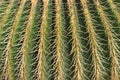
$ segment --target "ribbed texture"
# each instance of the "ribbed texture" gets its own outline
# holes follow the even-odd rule
[[[120,8],[120,0],[0,0],[0,80],[120,80]]]

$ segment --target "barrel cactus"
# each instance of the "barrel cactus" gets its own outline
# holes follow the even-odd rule
[[[120,80],[120,0],[0,0],[0,80]]]

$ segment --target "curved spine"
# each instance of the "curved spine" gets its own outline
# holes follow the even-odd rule
[[[63,56],[64,53],[65,55],[64,48],[65,50],[64,46],[65,48],[64,37],[64,31],[65,25],[64,27],[64,22],[61,21],[63,21],[63,17],[62,13],[63,15],[62,10],[62,1],[60,0],[55,0],[55,13],[56,11],[55,16],[55,23],[56,21],[54,28],[54,35],[55,37],[53,45],[54,50],[52,51],[54,51],[53,54],[53,55],[55,59],[55,64],[53,66],[54,70],[55,68],[55,73],[53,74],[57,74],[55,76],[55,80],[64,80],[64,74],[63,76],[64,72],[63,69],[64,65],[64,61],[62,60]]]
[[[2,71],[2,77],[3,79],[6,78],[4,79],[11,78],[9,75],[11,74],[8,74],[6,74],[7,71],[8,70],[8,73],[10,72],[9,66],[6,65],[10,65],[8,63],[8,54],[6,52],[8,51],[6,50],[8,46],[6,45],[10,44],[8,38],[9,40],[9,31],[11,31],[11,28],[13,24],[12,22],[14,22],[14,16],[15,18],[14,14],[16,14],[18,9],[19,3],[19,1],[16,3],[16,0],[13,0],[9,6],[11,8],[6,9],[8,10],[8,14],[5,16],[5,20],[3,20],[3,23],[0,30],[0,38],[1,36],[0,41],[0,48],[1,58],[0,62],[1,60],[1,65],[4,66],[5,66]],[[4,69],[8,69],[7,70],[6,70]],[[16,4],[14,4],[15,2]],[[17,8],[14,8],[15,7]]]
[[[31,6],[29,18],[28,22],[29,22],[26,27],[25,32],[23,44],[21,49],[22,55],[21,61],[20,74],[20,80],[27,80],[26,73],[26,63],[25,65],[26,61],[26,57],[28,45],[26,44],[29,42],[28,38],[30,33],[28,32],[30,32],[30,28],[31,28],[34,16],[35,12],[36,5],[38,1],[39,0],[31,0],[32,5]],[[28,74],[29,74],[29,73],[28,72]]]
[[[80,39],[79,33],[80,31],[79,24],[77,16],[77,12],[75,6],[75,2],[72,0],[68,0],[69,11],[71,16],[70,17],[70,23],[71,23],[70,27],[70,31],[72,35],[72,47],[73,45],[71,52],[72,53],[73,53],[75,58],[74,61],[75,59],[74,63],[75,67],[75,72],[76,74],[73,79],[80,80],[84,79],[82,78],[83,74],[83,70],[82,59],[82,45]]]
[[[101,69],[101,65],[103,67],[102,63],[101,62],[101,57],[103,56],[100,55],[102,51],[101,49],[103,49],[99,46],[99,42],[100,43],[98,39],[99,37],[95,31],[95,27],[93,23],[91,13],[89,11],[88,7],[87,0],[81,0],[82,8],[83,6],[83,11],[85,18],[86,23],[87,31],[89,34],[90,45],[91,47],[93,59],[94,69],[95,71],[94,72],[93,79],[96,80],[100,80],[102,76]]]
[[[117,19],[119,24],[120,24],[120,11],[118,7],[117,8],[117,4],[115,4],[113,0],[108,0],[108,2],[114,14]]]
[[[9,60],[10,54],[9,54],[11,47],[12,40],[16,26],[16,25],[18,21],[18,17],[19,19],[22,9],[23,5],[21,4],[24,4],[24,0],[23,0],[20,2],[20,6],[16,15],[16,17],[14,23],[12,27],[12,29],[10,33],[9,40],[7,46],[5,50],[6,50],[6,58],[4,66],[5,66],[4,69],[5,67],[4,71],[7,70],[7,75],[9,75],[9,78],[7,78],[11,80],[11,76],[10,65]]]
[[[118,37],[114,34],[113,30],[114,31],[112,28],[111,23],[107,20],[109,20],[107,16],[104,11],[104,9],[103,9],[101,4],[100,4],[98,0],[95,1],[97,8],[97,9],[100,15],[100,17],[102,21],[106,34],[108,38],[108,43],[110,51],[110,54],[112,58],[111,67],[112,65],[111,76],[111,80],[119,80],[119,76],[120,76],[118,72],[118,69],[120,69],[119,65],[120,67],[118,60],[119,62],[118,58],[119,54],[118,56],[119,52],[118,45],[117,46],[117,41],[114,39]]]
[[[12,1],[10,0],[6,1],[2,1],[1,3],[2,3],[0,6],[0,28],[1,30],[1,26],[4,21],[7,14],[10,8],[11,4]]]
[[[40,80],[44,80],[46,78],[45,75],[45,61],[44,63],[45,58],[46,48],[46,42],[45,44],[46,40],[46,36],[47,32],[46,31],[48,27],[51,27],[47,25],[48,15],[47,17],[48,10],[49,0],[43,0],[43,5],[44,3],[43,8],[44,6],[43,10],[42,21],[40,29],[40,41],[39,48],[38,57],[39,55],[38,60],[39,58],[38,65],[38,79]]]
[[[1,30],[2,27],[1,27],[5,21],[9,10],[10,10],[12,2],[11,0],[11,3],[7,4],[9,5],[7,6],[5,11],[2,12],[5,14],[3,17],[1,12],[0,16],[0,32]],[[1,56],[2,51],[1,53],[2,49],[0,49],[0,60],[1,64],[0,65],[2,64],[1,59],[2,61]],[[0,67],[0,72],[1,70],[1,65]]]
[[[14,79],[18,79],[18,78],[20,75],[20,65],[21,61],[20,63],[21,56],[21,52],[20,48],[21,50],[21,46],[23,42],[23,40],[24,30],[27,23],[28,22],[23,22],[27,20],[27,16],[29,15],[28,12],[29,14],[29,9],[30,3],[28,1],[30,0],[21,0],[22,4],[21,2],[20,10],[18,12],[18,16],[15,18],[17,18],[15,22],[13,23],[15,23],[14,26],[14,33],[12,33],[12,40],[10,40],[10,44],[8,50],[7,49],[7,54],[9,54],[9,60],[10,72],[11,76],[10,77],[14,80]],[[14,72],[19,72],[17,74]]]

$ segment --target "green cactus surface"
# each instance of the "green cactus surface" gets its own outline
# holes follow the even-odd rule
[[[120,80],[120,0],[0,0],[0,80]]]

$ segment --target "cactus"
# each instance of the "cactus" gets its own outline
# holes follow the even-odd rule
[[[120,0],[0,0],[0,80],[120,80],[120,8]]]

